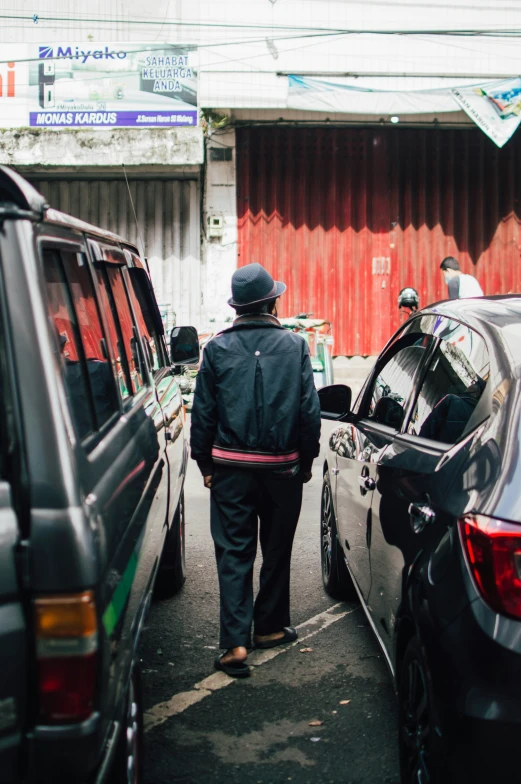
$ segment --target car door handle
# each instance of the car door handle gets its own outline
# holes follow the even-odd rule
[[[369,476],[362,475],[358,477],[358,481],[361,489],[365,491],[372,491],[376,488],[376,483],[374,479]]]
[[[432,508],[430,507],[428,503],[411,503],[409,506],[410,521],[413,532],[417,534],[422,532],[427,526],[435,522],[436,514]]]

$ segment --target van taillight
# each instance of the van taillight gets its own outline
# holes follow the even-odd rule
[[[460,534],[466,557],[467,563],[479,592],[492,609],[499,613],[521,619],[521,525],[500,520],[481,515],[467,515],[459,520]]]
[[[90,716],[93,711],[97,674],[97,662],[98,640],[96,610],[93,592],[87,591],[80,594],[42,597],[35,600],[35,614],[39,703],[39,723],[56,724],[82,721]]]

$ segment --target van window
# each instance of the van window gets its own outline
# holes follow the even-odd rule
[[[45,250],[43,254],[43,262],[46,285],[49,314],[61,360],[61,364],[67,398],[76,434],[80,441],[94,431],[95,427],[93,407],[90,398],[87,373],[85,365],[82,361],[82,350],[80,344],[80,330],[70,298],[59,251]]]
[[[113,302],[108,292],[108,287],[103,270],[98,268],[97,273],[99,288],[100,303],[105,317],[108,333],[108,337],[114,358],[114,372],[117,379],[120,394],[123,400],[127,399],[131,393],[130,390],[130,372],[127,367],[125,353],[119,331],[115,309]]]
[[[109,330],[116,353],[121,390],[124,397],[137,393],[145,384],[142,354],[139,343],[138,334],[135,328],[122,275],[122,266],[109,264],[102,268],[98,268],[98,278],[100,283],[102,302],[106,308],[108,320],[112,322]]]
[[[85,363],[95,412],[97,429],[101,428],[119,408],[119,403],[109,361],[107,346],[104,336],[90,272],[85,254],[65,252],[61,254],[72,297],[73,304],[76,314]]]
[[[146,325],[151,321],[145,317],[146,307],[146,301],[137,281],[135,276],[131,276],[131,284],[128,290],[140,332],[143,337],[147,357],[150,367],[153,372],[157,370],[162,366],[160,346],[156,331]]]

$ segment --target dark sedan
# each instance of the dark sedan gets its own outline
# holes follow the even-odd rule
[[[514,781],[519,773],[518,745],[521,729],[521,296],[454,301],[433,306],[411,317],[385,347],[352,409],[350,389],[337,385],[320,390],[322,417],[340,422],[331,435],[324,467],[321,530],[322,571],[325,588],[333,597],[359,597],[395,680],[399,701],[399,741],[403,784],[479,781]]]

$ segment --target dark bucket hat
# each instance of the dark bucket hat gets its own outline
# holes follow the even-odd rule
[[[233,307],[242,307],[259,303],[279,297],[286,291],[286,286],[283,282],[274,281],[270,274],[259,263],[252,263],[236,270],[232,277],[232,297],[228,300],[228,304]]]

